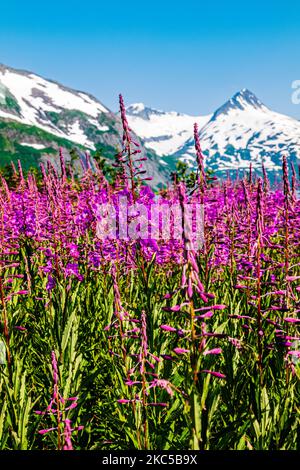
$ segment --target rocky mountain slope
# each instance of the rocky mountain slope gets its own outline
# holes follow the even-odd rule
[[[68,88],[54,81],[45,79],[31,72],[16,70],[0,64],[0,164],[2,165],[10,161],[20,159],[25,167],[37,166],[39,162],[49,160],[56,165],[58,148],[63,146],[66,159],[71,161],[70,150],[75,147],[79,153],[97,151],[107,158],[112,158],[121,145],[122,128],[119,117],[91,95]],[[165,182],[167,174],[152,150],[146,150],[140,141],[142,150],[148,155],[148,161],[145,165],[148,172],[153,178],[153,186]],[[75,166],[80,167],[79,162],[75,162]]]

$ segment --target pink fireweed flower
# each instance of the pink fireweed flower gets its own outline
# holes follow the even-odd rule
[[[143,309],[141,317],[141,346],[142,352],[144,355],[144,357],[147,357],[148,345],[147,328],[146,317],[146,313]]]
[[[169,299],[173,297],[172,296],[176,293],[169,293],[165,294],[163,298],[165,299]]]
[[[165,360],[173,360],[173,357],[169,355],[165,354],[162,354],[161,357]]]
[[[171,332],[176,332],[177,330],[177,329],[168,325],[160,325],[160,328],[163,330]]]
[[[126,404],[130,403],[141,402],[141,400],[137,395],[136,398],[132,399],[118,399],[117,402],[121,404]]]
[[[206,326],[207,326],[205,322],[202,322],[201,325],[201,334],[202,336],[199,347],[199,351],[203,351],[205,349],[207,342],[205,335],[206,331],[207,333]]]
[[[228,337],[228,341],[234,346],[238,349],[241,349],[242,345],[241,347],[241,341],[235,338]]]
[[[67,264],[64,270],[67,277],[74,276],[80,281],[81,281],[84,279],[82,275],[79,272],[79,265],[75,263],[67,263]]]
[[[300,359],[300,351],[290,351],[289,350],[288,355],[293,355],[291,356],[299,357]]]
[[[222,373],[218,372],[209,370],[202,370],[201,373],[207,373],[218,378],[220,378],[225,379],[226,377],[227,376]]]
[[[211,295],[207,293],[205,294],[199,291],[199,290],[196,286],[196,289],[202,301],[206,303],[206,301],[207,303],[209,298],[214,298],[210,296]]]
[[[21,331],[27,331],[27,328],[20,326],[14,326],[14,329]]]
[[[153,361],[160,362],[161,362],[161,358],[157,357],[158,356],[151,354],[153,353],[147,353],[155,360]]]
[[[182,348],[177,347],[172,350],[178,355],[180,355],[185,354],[190,352],[189,350]]]
[[[217,355],[222,353],[222,349],[220,348],[213,348],[215,349],[208,350],[203,352],[204,357],[206,355]]]
[[[47,291],[50,291],[55,288],[56,284],[56,281],[54,277],[50,275],[48,275],[48,283],[47,281],[46,287]]]
[[[27,290],[22,290],[15,292],[11,293],[9,297],[11,297],[17,295],[25,295],[29,294],[29,291]]]
[[[190,277],[189,277],[188,281],[187,294],[189,298],[192,298],[193,296],[193,290],[192,281]]]
[[[52,365],[53,373],[53,377],[54,385],[57,386],[58,380],[58,368],[57,363],[56,356],[54,351],[51,352]]]
[[[38,433],[42,435],[57,429],[57,427],[51,427],[53,428],[43,429],[38,431]]]
[[[283,321],[290,323],[300,323],[300,319],[298,318],[288,317],[283,319],[285,320]]]
[[[166,380],[162,379],[154,379],[152,383],[151,382],[148,388],[150,389],[156,387],[162,388],[163,389],[171,396],[175,395],[174,394],[174,391],[172,390],[172,386],[170,382]]]
[[[195,316],[195,320],[201,319],[210,318],[212,317],[214,313],[211,311],[209,311],[205,313],[204,314]]]
[[[195,309],[195,312],[210,310],[222,310],[227,308],[227,306],[225,305],[220,305],[222,304],[218,305],[207,306]]]
[[[281,296],[286,295],[286,290],[280,290],[272,292],[271,292],[267,295],[273,295],[271,294],[275,295],[279,295]]]
[[[82,425],[76,427],[75,426],[74,431],[80,431],[84,429],[84,426]]]
[[[185,288],[187,283],[186,270],[186,265],[184,265],[182,273],[181,286],[181,288]]]
[[[128,317],[128,313],[126,312],[122,312],[126,314],[124,315],[129,318],[124,319],[124,321],[129,321],[135,323],[140,323],[140,320]]]
[[[286,281],[288,281],[292,282],[297,280],[300,279],[300,276],[286,276]]]
[[[177,312],[181,310],[184,306],[189,305],[186,303],[184,303],[180,305],[176,305],[171,307],[162,307],[162,310],[169,312]]]
[[[199,283],[203,290],[204,290],[203,286],[200,281],[198,275],[197,277],[197,273],[199,273],[199,268],[196,261],[194,256],[192,252],[189,252],[189,261],[191,264],[194,271],[192,271],[192,275],[193,275],[198,278]]]
[[[279,311],[285,311],[289,310],[285,307],[276,306],[272,306],[268,308],[268,310]]]
[[[66,411],[76,408],[78,405],[77,401],[72,402],[74,403],[71,403],[71,405],[65,408],[65,412]],[[69,400],[71,399],[66,399]],[[77,398],[75,399],[77,400]]]
[[[72,422],[68,419],[65,419],[64,422],[65,427],[64,432],[65,444],[63,448],[65,450],[73,450],[73,448],[71,440],[72,431],[70,423]]]
[[[2,266],[3,269],[7,269],[17,267],[21,266],[20,265],[20,263],[10,263],[12,264]]]

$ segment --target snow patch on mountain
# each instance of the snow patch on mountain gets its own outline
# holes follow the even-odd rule
[[[146,107],[143,103],[135,103],[126,108],[129,125],[144,141],[146,146],[154,151],[160,156],[164,156],[172,154],[178,151],[193,134],[193,126],[196,121],[200,128],[210,119],[211,115],[207,116],[191,116],[173,111],[167,112]]]
[[[26,147],[30,147],[35,149],[40,150],[44,149],[45,147],[44,145],[35,143],[30,143],[22,142],[19,144]]]
[[[27,75],[20,73],[12,72],[8,68],[0,70],[0,80],[15,97],[22,106],[21,114],[23,118],[27,119],[29,123],[36,124],[35,120],[39,115],[38,111],[41,109],[44,111],[56,111],[62,108],[72,110],[78,110],[95,118],[99,113],[108,112],[108,109],[106,108],[97,101],[89,96],[81,92],[70,91],[57,83],[50,81],[31,73]]]

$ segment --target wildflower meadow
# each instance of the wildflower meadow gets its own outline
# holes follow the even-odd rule
[[[264,168],[260,178],[250,166],[249,171],[219,180],[206,171],[197,128],[195,124],[195,146],[198,168],[192,183],[175,178],[168,186],[155,191],[149,186],[150,180],[142,166],[145,161],[128,125],[123,99],[120,95],[120,108],[123,127],[123,148],[116,152],[114,178],[107,178],[98,164],[87,155],[80,178],[66,164],[61,150],[59,170],[50,164],[40,167],[40,176],[13,166],[13,174],[8,182],[2,175],[0,185],[0,290],[1,301],[0,358],[0,448],[4,450],[99,450],[103,449],[216,450],[295,450],[300,448],[300,238],[299,169],[290,164],[288,155],[283,156],[281,174],[271,183]],[[167,225],[158,213],[168,213]]]

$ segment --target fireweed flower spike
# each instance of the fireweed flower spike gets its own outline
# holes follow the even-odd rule
[[[256,217],[257,246],[256,257],[256,262],[257,270],[256,268],[257,284],[257,330],[258,352],[258,365],[260,376],[261,385],[263,380],[262,376],[263,372],[262,363],[263,358],[262,357],[263,351],[261,331],[262,327],[261,297],[261,258],[263,246],[264,219],[263,206],[263,201],[262,182],[260,178],[258,181],[257,194]]]
[[[148,448],[149,431],[148,426],[148,413],[147,408],[152,406],[165,407],[169,404],[150,400],[150,391],[157,389],[166,390],[169,395],[173,396],[174,392],[172,388],[172,384],[169,381],[159,378],[155,368],[163,359],[149,352],[149,345],[147,327],[147,316],[145,310],[142,310],[139,322],[140,326],[132,329],[127,328],[126,325],[131,323],[131,319],[127,318],[124,322],[124,329],[122,335],[125,354],[123,358],[126,371],[125,372],[126,377],[123,382],[129,389],[130,397],[127,398],[123,397],[116,400],[121,405],[130,405],[136,420],[136,413],[141,413],[142,417],[142,422],[137,423],[137,438],[142,448]],[[127,349],[127,344],[133,341],[138,345],[138,353],[131,353],[131,360],[129,360]],[[135,364],[128,369],[128,363]],[[167,325],[162,326],[167,327]]]
[[[205,320],[209,318],[214,314],[210,311],[206,311],[203,315],[195,316],[195,302],[197,298],[204,303],[208,303],[209,299],[215,297],[205,292],[204,286],[199,277],[199,269],[196,258],[196,252],[191,249],[191,227],[187,227],[183,224],[182,228],[183,242],[183,255],[184,263],[182,271],[180,288],[185,294],[186,301],[183,310],[183,305],[176,305],[172,307],[164,307],[164,311],[186,313],[189,317],[189,334],[187,337],[189,342],[188,347],[176,346],[172,351],[178,356],[190,356],[190,365],[184,374],[187,378],[192,377],[192,386],[188,383],[185,388],[191,389],[189,400],[191,404],[191,417],[193,424],[193,430],[191,438],[192,448],[196,449],[200,448],[201,437],[199,433],[201,417],[201,411],[199,417],[199,410],[195,403],[201,402],[201,396],[199,396],[199,364],[204,361],[205,356],[218,355],[223,351],[219,348],[214,348],[203,353],[206,346],[206,340],[204,336],[206,329]],[[198,153],[199,167],[200,177],[198,175],[202,202],[204,202],[204,187],[205,183],[203,165],[199,141],[196,142]],[[182,213],[182,218],[184,221],[185,209],[185,204],[188,200],[186,190],[182,183],[178,183],[178,195]],[[168,325],[162,325],[160,328],[168,332],[174,332],[175,328],[173,329]],[[216,304],[215,311],[222,310],[227,307],[222,304]],[[202,320],[198,328],[198,320]],[[195,125],[195,134],[198,128]]]
[[[46,411],[35,411],[35,414],[40,415],[47,415],[51,414],[55,416],[57,420],[57,426],[55,427],[40,430],[38,434],[47,434],[48,432],[57,431],[57,449],[69,450],[73,450],[71,439],[74,431],[82,430],[84,426],[79,426],[73,429],[71,427],[71,422],[69,418],[65,417],[66,413],[67,412],[77,407],[77,403],[78,397],[63,398],[60,394],[59,389],[59,374],[57,361],[55,352],[51,351],[51,360],[53,376],[53,392],[52,397]]]
[[[204,167],[204,157],[201,150],[199,135],[198,126],[196,122],[194,125],[194,138],[196,155],[197,165],[197,178],[198,190],[200,194],[200,201],[203,205],[204,199],[204,191],[206,184],[206,177]]]
[[[142,165],[141,161],[145,161],[146,157],[140,158],[141,151],[140,148],[140,144],[133,139],[126,115],[126,111],[122,95],[120,93],[119,98],[120,113],[123,129],[123,148],[116,156],[116,163],[117,167],[121,168],[121,177],[125,183],[125,187],[130,189],[134,202],[136,199],[136,194],[135,190],[138,183],[142,181],[148,181],[152,178],[146,177],[140,177],[146,173],[146,171],[142,169]]]

